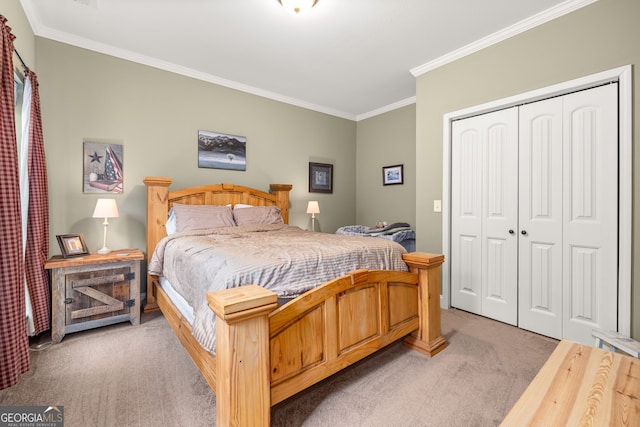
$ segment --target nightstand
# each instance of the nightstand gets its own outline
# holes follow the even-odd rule
[[[53,343],[59,343],[66,334],[126,321],[130,321],[132,325],[140,325],[140,287],[141,265],[144,256],[139,249],[122,249],[113,251],[108,255],[93,254],[81,257],[64,258],[60,256],[54,256],[45,263],[45,269],[51,270],[52,308],[52,323],[51,334]]]

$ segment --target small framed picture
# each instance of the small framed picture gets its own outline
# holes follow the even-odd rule
[[[64,258],[76,257],[77,256],[89,255],[89,251],[82,234],[67,234],[63,235],[56,235],[62,254]]]
[[[403,184],[403,164],[400,165],[386,166],[382,168],[383,174],[383,185],[390,185]]]
[[[309,192],[326,193],[333,193],[333,165],[329,164],[309,162]]]

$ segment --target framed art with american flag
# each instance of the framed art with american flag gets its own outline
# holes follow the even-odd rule
[[[123,144],[104,142],[98,142],[85,140],[83,144],[83,191],[86,193],[123,193]]]

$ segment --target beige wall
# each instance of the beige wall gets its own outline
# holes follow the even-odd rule
[[[14,47],[19,53],[22,58],[30,69],[36,70],[35,55],[35,38],[25,14],[19,1],[13,0],[0,0],[0,15],[7,17],[7,24],[12,30],[13,35],[16,37],[14,41]],[[17,58],[14,54],[14,66],[20,66]]]
[[[591,5],[479,52],[425,74],[417,78],[417,137],[416,152],[418,164],[425,165],[417,170],[416,194],[417,212],[427,211],[433,199],[442,197],[442,162],[443,114],[514,95],[629,64],[634,64],[634,101],[633,126],[636,130],[640,121],[640,97],[638,64],[640,63],[640,27],[638,23],[640,4],[637,0],[601,0]],[[428,216],[417,215],[418,250],[426,250],[425,235],[441,243],[442,225]],[[634,208],[633,265],[637,265],[640,255],[638,223],[639,177],[637,173],[634,178]],[[640,282],[635,278],[635,267],[633,277],[632,336],[640,338]],[[635,149],[633,163],[635,168],[640,158],[640,152]],[[431,248],[437,252],[442,251],[441,244]]]
[[[378,221],[397,222],[407,222],[415,227],[415,109],[415,103],[359,122],[357,126],[356,194],[356,223],[372,226]],[[382,179],[382,167],[403,164],[404,184],[383,186]]]
[[[307,229],[306,203],[311,198],[320,200],[322,211],[319,221],[321,230],[332,232],[341,225],[352,223],[355,217],[355,122],[338,118],[285,104],[42,38],[36,38],[50,196],[52,253],[57,253],[56,234],[83,233],[92,251],[102,246],[102,223],[91,216],[98,195],[82,193],[83,139],[118,142],[124,145],[124,194],[115,196],[122,216],[110,222],[108,247],[145,247],[145,191],[142,181],[144,176],[172,176],[176,188],[206,183],[229,182],[268,190],[268,183],[292,183],[290,223]],[[237,171],[197,168],[197,133],[199,129],[242,135],[247,138],[247,171]],[[308,161],[333,163],[335,173],[333,194],[308,194]]]

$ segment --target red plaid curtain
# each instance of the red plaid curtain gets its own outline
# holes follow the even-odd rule
[[[29,198],[25,260],[26,278],[33,309],[35,333],[38,334],[50,328],[50,305],[48,276],[44,266],[49,250],[49,237],[48,188],[39,94],[37,78],[34,72],[29,70],[26,77],[30,80],[32,88],[28,159],[29,189]]]
[[[2,43],[2,62],[0,66],[0,390],[9,387],[17,383],[19,376],[30,369],[26,323],[25,292],[24,281],[25,273],[23,260],[20,197],[15,116],[13,53],[13,36],[4,16],[0,15],[0,35]]]

